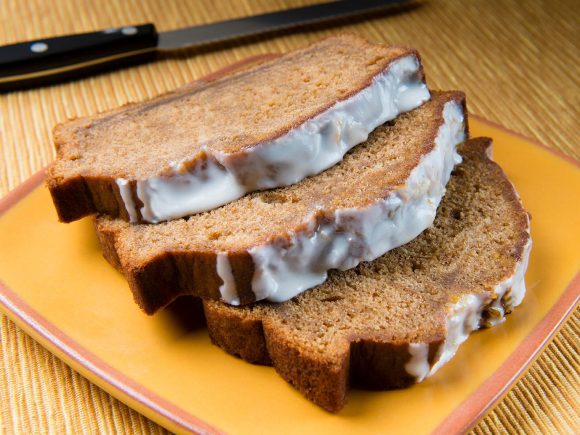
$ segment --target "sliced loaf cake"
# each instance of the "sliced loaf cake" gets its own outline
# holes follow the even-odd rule
[[[528,215],[512,185],[500,168],[488,158],[490,139],[481,138],[468,141],[460,149],[464,160],[454,171],[433,226],[411,242],[390,252],[374,261],[345,272],[332,272],[325,283],[287,302],[278,304],[261,302],[247,307],[234,307],[215,301],[203,301],[210,336],[213,342],[228,352],[253,363],[273,365],[279,374],[312,401],[331,412],[336,412],[344,406],[347,387],[352,384],[374,389],[400,388],[421,381],[435,372],[452,357],[471,331],[497,324],[521,302],[525,292],[524,276],[531,246]]]
[[[352,150],[339,164],[318,175],[291,186],[252,194],[212,211],[156,225],[134,225],[105,215],[96,220],[98,236],[106,258],[125,274],[136,301],[147,313],[153,313],[181,295],[191,295],[220,300],[235,305],[246,304],[265,299],[278,302],[287,300],[325,280],[329,269],[345,270],[356,266],[359,262],[373,260],[387,251],[410,241],[431,225],[453,167],[460,159],[455,147],[466,138],[465,100],[462,92],[435,92],[430,101],[374,131],[366,142]]]
[[[321,41],[249,69],[202,84],[194,84],[148,102],[130,105],[110,112],[70,121],[55,128],[54,135],[57,157],[49,169],[47,183],[61,221],[68,222],[98,212],[129,221],[156,223],[210,210],[241,197],[247,192],[289,185],[326,169],[339,162],[350,148],[366,140],[369,133],[383,123],[420,105],[429,98],[419,57],[415,50],[394,46],[372,44],[355,35],[339,35]]]

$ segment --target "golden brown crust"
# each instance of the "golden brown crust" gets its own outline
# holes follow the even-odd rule
[[[372,133],[367,142],[354,149],[341,163],[317,176],[291,186],[251,195],[213,211],[188,218],[155,225],[133,225],[106,217],[97,218],[97,230],[116,234],[123,243],[107,245],[114,246],[135,298],[149,315],[181,295],[191,295],[220,300],[221,294],[219,288],[223,284],[216,273],[216,258],[219,252],[227,253],[241,305],[255,302],[255,296],[251,286],[254,270],[253,260],[247,250],[275,240],[278,245],[291,244],[292,236],[310,227],[315,228],[332,217],[337,209],[366,208],[387,197],[396,189],[403,185],[422,157],[432,151],[439,128],[443,123],[443,107],[452,100],[461,103],[465,111],[464,95],[460,92],[433,92],[431,100],[416,110],[401,116],[389,126],[382,126]],[[377,170],[368,168],[378,162],[382,165]]]
[[[119,257],[115,241],[119,234],[107,228],[98,226],[95,220],[97,237],[105,259],[118,270],[125,275],[132,290],[135,301],[147,314],[153,314],[161,308],[166,306],[182,295],[190,294],[209,299],[220,299],[221,295],[219,291],[222,281],[219,277],[216,270],[216,253],[210,252],[198,252],[193,256],[186,253],[163,253],[157,256],[145,267],[125,270]],[[241,303],[246,304],[255,301],[255,296],[251,289],[251,281],[253,274],[253,263],[251,257],[246,252],[232,257],[230,265],[235,278]],[[175,289],[182,290],[177,293]]]
[[[368,389],[379,390],[407,387],[415,383],[415,379],[406,372],[405,365],[409,361],[408,344],[396,344],[388,342],[388,338],[356,336],[349,337],[349,344],[345,342],[343,352],[337,362],[322,361],[309,355],[304,355],[296,346],[274,327],[266,328],[266,333],[261,319],[250,316],[236,316],[233,310],[221,311],[204,302],[204,309],[209,334],[212,342],[227,352],[253,364],[272,365],[280,375],[284,379],[305,395],[310,400],[330,412],[340,412],[346,401],[346,392],[351,385]],[[433,364],[437,350],[442,342],[441,338],[430,343],[428,361]]]
[[[238,308],[207,300],[203,302],[209,333],[213,343],[230,353],[252,363],[272,365],[281,376],[316,404],[331,412],[338,412],[345,404],[348,385],[355,385],[370,389],[388,389],[405,387],[417,381],[404,368],[411,358],[409,343],[429,343],[428,362],[431,367],[447,333],[445,323],[448,308],[460,295],[473,294],[484,295],[492,301],[494,287],[512,276],[530,238],[527,214],[511,183],[498,165],[488,159],[487,152],[491,142],[487,137],[468,141],[460,149],[465,161],[456,168],[433,227],[411,242],[370,263],[364,263],[352,270],[334,273],[329,281],[282,304],[258,303],[252,306]],[[487,305],[483,311],[484,325],[487,314]]]
[[[376,335],[369,324],[369,332],[350,336],[342,342],[333,346],[343,348],[338,358],[327,360],[302,352],[298,346],[274,325],[264,328],[262,319],[258,316],[236,315],[236,309],[221,310],[216,302],[204,301],[203,305],[209,334],[213,344],[218,346],[228,353],[253,364],[270,365],[274,367],[279,375],[313,402],[330,412],[339,412],[346,402],[346,393],[350,385],[372,390],[383,390],[407,387],[415,383],[416,379],[407,372],[405,365],[409,362],[408,343],[394,343],[389,341],[391,337]],[[438,350],[444,340],[435,333],[429,345],[428,362],[433,365]]]
[[[284,134],[332,106],[337,101],[348,98],[371,84],[373,78],[384,70],[395,60],[403,56],[419,56],[415,50],[395,46],[387,47],[370,43],[354,35],[338,35],[291,53],[286,56],[225,77],[211,77],[210,83],[189,85],[144,103],[126,105],[120,108],[93,116],[76,119],[56,126],[53,134],[57,157],[48,171],[48,184],[60,221],[69,222],[97,212],[126,220],[130,220],[115,180],[119,178],[127,179],[136,199],[136,179],[160,175],[169,171],[168,161],[181,161],[185,169],[204,157],[204,152],[197,148],[202,145],[226,154],[230,160],[245,159],[251,150]],[[156,121],[154,116],[146,117],[142,114],[158,107],[173,107],[197,94],[210,93],[212,88],[221,89],[233,79],[243,93],[245,80],[261,73],[268,74],[270,70],[289,60],[288,56],[307,56],[319,47],[332,47],[335,52],[343,46],[357,53],[364,53],[371,61],[361,67],[362,57],[342,74],[351,78],[345,81],[345,89],[334,89],[332,96],[323,100],[318,99],[297,114],[285,116],[284,101],[274,101],[279,109],[268,116],[269,106],[262,107],[260,128],[255,127],[257,116],[248,111],[246,125],[236,129],[235,142],[227,132],[204,139],[209,133],[202,128],[197,134],[199,140],[186,141],[183,133],[176,138],[168,136],[167,115]],[[158,163],[148,163],[143,159],[134,162],[142,148],[128,152],[129,147],[138,146],[153,149],[152,155],[163,154]],[[179,155],[166,159],[167,142],[171,144],[171,149],[181,143]],[[115,155],[105,162],[101,156],[109,150],[103,144],[115,143],[116,151],[108,154]],[[262,127],[266,118],[275,120],[273,128]],[[193,102],[190,107],[204,106],[204,102]],[[329,68],[315,67],[328,74]],[[315,87],[309,95],[317,95]],[[189,128],[185,121],[182,130]],[[422,68],[417,75],[423,76]]]
[[[301,352],[300,348],[274,326],[264,329],[262,319],[243,315],[237,316],[234,310],[220,310],[215,303],[204,302],[204,311],[210,337],[213,343],[228,353],[253,364],[270,365],[274,367],[279,375],[313,402],[330,412],[339,412],[346,402],[346,392],[351,385],[373,390],[382,390],[408,387],[416,382],[415,378],[408,373],[404,366],[409,362],[408,343],[389,343],[389,337],[379,337],[371,332],[350,337],[342,343],[343,350],[338,359],[329,361]],[[438,349],[443,342],[443,338],[434,338],[429,346],[428,361],[432,366]]]

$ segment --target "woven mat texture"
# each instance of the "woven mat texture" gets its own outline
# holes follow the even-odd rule
[[[210,51],[187,50],[152,63],[75,82],[31,91],[0,95],[0,197],[51,161],[54,155],[49,134],[54,124],[69,117],[88,114],[159,94],[221,67],[254,54],[286,51],[340,30],[354,31],[372,40],[410,45],[420,49],[431,88],[462,89],[467,93],[470,111],[531,137],[576,158],[580,158],[578,127],[580,105],[578,60],[580,56],[579,7],[576,0],[543,1],[489,0],[439,1],[421,1],[418,7],[404,13],[358,21],[345,20],[333,28],[323,27],[297,33],[284,32],[270,38],[251,38],[242,45],[227,44]],[[124,405],[79,375],[26,335],[5,317],[0,317],[0,433],[165,433],[164,429]],[[0,0],[0,45],[24,40],[154,21],[159,31],[313,3],[308,1],[258,0],[188,1],[182,0]],[[580,314],[578,309],[525,375],[474,429],[474,433],[580,433],[579,372],[578,337]]]

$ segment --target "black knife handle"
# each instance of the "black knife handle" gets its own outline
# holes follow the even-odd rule
[[[102,31],[29,41],[0,47],[0,91],[54,83],[66,79],[77,77],[98,70],[114,68],[136,62],[142,61],[155,55],[158,39],[158,35],[153,24],[138,25],[107,29]]]

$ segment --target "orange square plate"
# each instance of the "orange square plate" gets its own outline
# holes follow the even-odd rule
[[[67,225],[58,222],[41,172],[0,200],[0,308],[25,331],[90,380],[140,412],[173,431],[224,432],[243,434],[300,433],[329,433],[338,434],[456,432],[467,429],[510,387],[573,308],[579,296],[580,198],[580,172],[576,163],[535,143],[479,118],[471,117],[472,136],[486,135],[494,138],[494,156],[513,181],[532,217],[533,249],[527,277],[528,294],[523,303],[504,324],[474,334],[459,350],[455,358],[426,382],[405,390],[378,392],[351,390],[348,395],[348,404],[340,414],[332,415],[309,402],[280,378],[272,368],[252,365],[230,356],[211,344],[205,330],[184,328],[166,311],[151,317],[144,315],[134,303],[124,278],[109,266],[102,257],[89,218]]]

